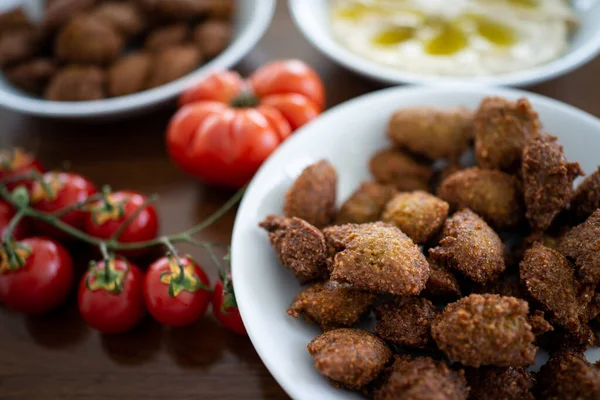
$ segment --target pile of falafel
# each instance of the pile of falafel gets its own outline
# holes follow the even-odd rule
[[[201,64],[215,57],[227,47],[233,35],[232,18],[235,0],[47,0],[41,23],[34,24],[21,7],[0,15],[0,66],[6,79],[21,90],[56,101],[87,101],[127,95],[159,86],[180,78],[196,69]]]
[[[600,320],[600,168],[574,189],[574,179],[584,174],[578,163],[568,162],[556,137],[544,132],[537,113],[526,99],[486,98],[474,112],[467,109],[406,108],[396,112],[389,122],[387,135],[394,145],[373,155],[368,166],[374,180],[365,182],[337,209],[337,172],[332,164],[324,160],[306,167],[286,193],[282,216],[271,215],[261,222],[280,261],[304,285],[287,311],[289,315],[317,324],[324,332],[307,345],[317,370],[337,387],[358,391],[375,400],[394,399],[489,399],[600,399],[600,365],[589,364],[583,353],[588,347],[597,345]],[[528,371],[540,347],[550,351],[550,360],[536,373]],[[376,321],[373,332],[355,327],[373,311]],[[476,165],[466,156],[474,151]]]

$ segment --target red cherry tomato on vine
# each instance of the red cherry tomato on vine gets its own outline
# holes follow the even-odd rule
[[[0,241],[4,235],[4,234],[16,212],[15,209],[11,205],[4,201],[0,200]],[[28,236],[30,230],[29,221],[25,219],[21,219],[13,231],[13,238],[17,240],[21,240]]]
[[[74,280],[74,272],[72,260],[66,249],[58,243],[49,239],[38,237],[33,237],[18,242],[12,247],[17,255],[25,264],[21,267],[11,265],[7,256],[6,250],[2,250],[0,262],[0,301],[8,307],[24,313],[35,314],[46,312],[59,306],[68,296]]]
[[[139,268],[133,264],[123,259],[112,259],[110,263],[108,273],[105,269],[105,261],[93,263],[80,282],[78,296],[78,305],[80,313],[89,326],[104,333],[121,333],[132,329],[138,324],[144,315],[143,293],[142,289],[143,275]]]
[[[186,257],[179,257],[184,269],[184,274],[182,279],[181,269],[175,257],[169,256],[158,259],[149,267],[144,280],[144,294],[146,307],[152,316],[158,321],[163,324],[176,327],[184,326],[194,322],[204,315],[211,299],[210,282],[204,271],[192,260]]]
[[[176,113],[168,127],[166,140],[170,157],[185,171],[207,182],[229,187],[239,187],[247,182],[266,158],[297,128],[318,116],[324,107],[324,87],[319,77],[309,66],[298,60],[288,60],[268,64],[258,70],[245,82],[236,72],[229,71],[212,74],[195,86],[182,94],[179,102],[183,107]]]
[[[103,200],[96,202],[89,207],[89,212],[85,219],[84,230],[89,234],[98,238],[107,239],[111,238],[124,222],[142,206],[147,199],[146,197],[138,193],[130,191],[121,191],[113,193],[107,195],[107,203]],[[118,242],[127,243],[150,240],[156,238],[159,228],[156,210],[153,205],[147,205],[133,220],[118,238]],[[125,254],[133,255],[131,251]]]
[[[21,148],[15,148],[13,149],[0,149],[0,179],[4,179],[18,175],[25,175],[34,172],[43,173],[44,169],[41,163],[33,154],[28,152]],[[11,190],[23,183],[29,190],[33,184],[33,180],[24,180],[26,181],[13,182],[7,185],[8,189]]]
[[[43,179],[50,192],[46,191],[41,183],[37,181],[33,184],[31,196],[31,201],[33,208],[46,212],[56,212],[64,208],[85,200],[89,197],[97,192],[94,184],[83,176],[71,173],[61,172],[48,172],[43,175]],[[74,210],[62,216],[60,219],[64,222],[78,229],[83,229],[85,219],[87,212],[84,210]],[[60,232],[46,224],[38,222],[36,225],[39,230],[60,239],[69,238],[66,234]]]
[[[240,315],[238,308],[233,304],[225,304],[226,300],[231,298],[232,294],[228,293],[225,293],[223,284],[220,279],[214,287],[212,303],[214,316],[226,327],[236,333],[245,335],[247,333]]]

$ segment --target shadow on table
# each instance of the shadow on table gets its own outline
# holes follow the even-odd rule
[[[168,354],[172,357],[177,364],[187,369],[205,370],[209,368],[221,358],[224,349],[226,345],[225,336],[217,321],[207,316],[205,316],[194,324],[185,327],[168,329],[167,335],[165,341]]]
[[[163,335],[163,327],[157,322],[147,315],[138,326],[132,331],[116,335],[103,335],[101,340],[103,349],[112,360],[123,365],[138,365],[143,364],[153,359],[160,352]]]

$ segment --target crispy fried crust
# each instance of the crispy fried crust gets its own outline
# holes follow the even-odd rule
[[[270,215],[258,225],[269,232],[270,242],[282,265],[289,269],[296,277],[301,284],[316,280],[326,279],[328,274],[327,269],[327,249],[324,236],[319,230],[305,221],[298,218],[288,218]]]
[[[504,253],[505,247],[498,236],[483,220],[469,209],[465,209],[456,213],[444,223],[443,238],[439,246],[430,250],[430,255],[434,260],[443,263],[460,272],[473,281],[480,283],[489,283],[496,279],[505,269]]]
[[[563,255],[536,242],[526,253],[520,265],[520,276],[530,296],[545,310],[550,321],[575,333],[580,327],[580,304],[577,291],[577,283],[575,279],[573,267]]]
[[[422,294],[428,298],[437,299],[449,299],[456,298],[461,296],[461,289],[458,280],[444,264],[430,258],[428,260],[431,272],[425,288]]]
[[[371,159],[369,163],[369,169],[374,178],[379,184],[393,185],[398,191],[429,190],[429,182],[433,175],[433,170],[430,163],[420,161],[408,153],[395,149],[385,149],[375,154]]]
[[[475,115],[475,151],[477,163],[480,167],[488,169],[498,169],[508,171],[516,171],[520,169],[523,150],[529,139],[540,132],[541,125],[538,115],[527,99],[521,98],[515,102],[511,102],[499,97],[488,97],[483,100]]]
[[[428,193],[421,191],[398,193],[386,204],[382,217],[382,221],[396,226],[406,234],[417,244],[424,244],[433,238],[440,230],[448,214],[449,208],[448,203]]]
[[[366,224],[337,227],[338,231],[349,230],[348,234],[341,238],[345,248],[335,255],[331,276],[333,280],[348,283],[357,288],[374,292],[393,294],[401,296],[418,295],[424,288],[430,273],[428,263],[416,244],[397,228],[380,222]]]
[[[524,183],[524,197],[526,208],[526,216],[534,231],[543,232],[550,226],[556,215],[568,205],[573,195],[573,189],[572,185],[575,178],[584,173],[578,163],[569,163],[563,153],[563,147],[557,143],[557,137],[547,134],[540,134],[529,141],[524,151],[522,169],[522,175]]]
[[[477,284],[473,286],[473,293],[482,294],[496,294],[502,296],[508,296],[526,300],[527,293],[518,276],[512,276],[503,275],[498,279],[486,285]]]
[[[571,202],[571,211],[572,213],[578,221],[582,221],[589,217],[593,212],[600,208],[600,166],[596,171],[587,177],[577,188]]]
[[[531,374],[521,367],[484,367],[477,369],[467,369],[467,376],[468,382],[471,389],[469,399],[472,400],[534,400],[533,390],[535,382]]]
[[[364,330],[345,328],[335,329],[319,336],[310,342],[307,348],[314,360],[316,369],[336,385],[354,389],[360,389],[375,379],[392,357],[392,353],[388,346],[378,337]]]
[[[388,136],[395,144],[412,152],[426,157],[432,160],[443,159],[456,160],[467,149],[473,137],[473,112],[465,108],[441,109],[425,107],[416,107],[414,108],[404,108],[395,112],[388,124]]]
[[[473,294],[447,306],[445,310],[434,321],[432,325],[432,335],[438,346],[444,352],[452,359],[458,361],[467,366],[478,367],[482,365],[503,366],[525,366],[532,365],[537,349],[533,344],[534,336],[527,320],[528,306],[527,302],[511,297],[503,297],[496,295],[481,295]]]
[[[588,362],[583,354],[575,352],[562,351],[552,355],[551,359],[542,367],[537,375],[537,387],[538,399],[545,400],[573,399],[584,400],[596,400],[600,398],[600,369],[595,367]]]
[[[448,202],[454,210],[465,208],[469,208],[480,216],[493,227],[499,229],[508,229],[517,227],[524,218],[524,210],[521,190],[516,177],[497,170],[486,170],[474,167],[468,169],[460,170],[451,175],[442,182],[437,192],[438,196]]]
[[[322,160],[305,168],[285,195],[285,202],[283,208],[285,216],[290,217],[297,217],[303,219],[318,228],[322,228],[330,224],[335,216],[336,212],[335,208],[336,198],[337,174],[332,164],[324,160]]]
[[[291,316],[298,319],[302,314],[307,321],[316,323],[325,331],[342,327],[350,327],[359,321],[362,316],[366,314],[376,299],[376,295],[371,293],[355,289],[346,284],[341,284],[334,281],[328,281],[326,282],[320,282],[304,289],[297,295],[287,312]]]
[[[393,197],[396,192],[393,186],[389,185],[384,185],[373,182],[366,181],[361,183],[360,187],[344,202],[340,209],[335,221],[336,224],[361,223],[375,222],[379,220],[386,203]]]
[[[545,333],[553,331],[554,329],[550,323],[546,320],[544,316],[544,312],[539,310],[535,310],[529,317],[529,322],[532,327],[532,331],[536,337],[541,335]]]
[[[433,340],[431,336],[431,323],[437,314],[437,309],[429,300],[421,298],[410,298],[408,299],[400,299],[382,305],[376,308],[377,323],[374,329],[375,334],[390,342],[404,347],[417,348],[426,348],[430,346]]]
[[[410,400],[466,400],[469,392],[463,370],[456,371],[449,368],[445,362],[426,357],[411,358],[407,356],[396,356],[395,361],[389,371],[389,376],[383,385],[375,392],[374,400],[393,400],[397,399]]]
[[[568,232],[559,240],[558,249],[561,253],[574,260],[578,269],[578,276],[584,282],[592,284],[600,284],[600,209],[598,209],[583,223],[575,227]]]

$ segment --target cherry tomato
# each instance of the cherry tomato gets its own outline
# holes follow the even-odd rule
[[[4,179],[18,175],[23,175],[34,172],[43,173],[44,169],[41,163],[33,154],[28,152],[21,148],[15,148],[13,149],[0,149],[0,179]],[[24,184],[29,190],[33,184],[33,180],[26,180],[24,181],[12,182],[6,186],[11,190],[15,188],[19,185]]]
[[[0,200],[0,239],[3,237],[7,228],[15,214],[15,209],[8,203],[4,201]],[[29,221],[26,219],[21,219],[17,224],[13,232],[13,239],[19,240],[23,239],[29,235],[30,229]]]
[[[93,183],[81,175],[63,172],[48,172],[43,175],[43,180],[50,190],[47,193],[40,182],[36,181],[32,187],[31,202],[33,207],[38,210],[46,212],[56,212],[64,208],[85,200],[90,196],[96,193],[96,189]],[[78,229],[83,229],[85,219],[87,212],[84,210],[74,210],[62,216],[60,219],[64,222]],[[41,231],[49,235],[59,239],[65,239],[69,237],[64,233],[60,232],[44,223],[36,222],[36,227]]]
[[[226,305],[223,307],[226,298],[232,294],[225,293],[223,283],[220,279],[215,286],[213,292],[212,304],[213,306],[213,312],[216,318],[227,328],[236,333],[245,335],[247,333],[240,315],[238,308],[234,305]]]
[[[35,314],[46,312],[59,306],[67,297],[71,289],[74,279],[74,272],[72,260],[66,249],[58,243],[49,239],[38,237],[33,237],[17,242],[13,247],[18,255],[24,262],[23,267],[12,269],[5,250],[1,251],[0,276],[0,301],[10,308],[24,313]]]
[[[143,274],[137,266],[123,259],[111,259],[107,277],[104,261],[93,263],[80,282],[78,296],[78,304],[80,313],[89,326],[104,333],[121,333],[132,329],[138,324],[144,315],[143,292]]]
[[[211,300],[210,283],[206,274],[194,261],[187,257],[179,257],[184,269],[184,275],[182,279],[181,270],[177,261],[172,255],[158,259],[149,267],[144,280],[144,296],[147,309],[156,320],[163,324],[176,327],[188,325],[194,322],[204,315]]]
[[[324,104],[324,90],[322,82],[313,70],[301,61],[290,60],[271,63],[258,70],[246,82],[235,72],[230,71],[211,74],[197,85],[182,94],[180,104],[184,106],[175,114],[168,127],[166,139],[169,154],[176,164],[189,173],[207,182],[229,187],[239,187],[247,182],[266,158],[297,128],[316,117],[322,111]]]
[[[93,204],[89,208],[89,212],[85,219],[84,230],[89,234],[96,237],[104,239],[109,239],[121,226],[125,220],[126,220],[142,206],[147,199],[146,197],[138,193],[130,191],[121,191],[113,193],[107,195],[106,202],[103,200]],[[147,205],[133,220],[118,238],[118,242],[127,243],[154,239],[158,233],[159,227],[156,210],[152,205]],[[139,252],[129,252],[128,255],[139,254]]]

